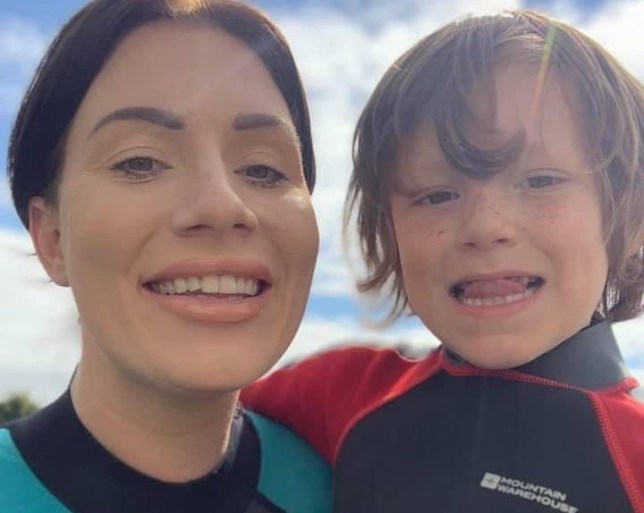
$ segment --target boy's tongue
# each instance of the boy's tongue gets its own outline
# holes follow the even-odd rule
[[[494,297],[525,293],[526,288],[518,279],[506,278],[499,278],[501,279],[479,280],[465,283],[461,285],[463,292],[461,297],[469,299]]]

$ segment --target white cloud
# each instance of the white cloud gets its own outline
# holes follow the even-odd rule
[[[625,360],[629,362],[629,366],[636,376],[638,376],[644,387],[644,315],[639,318],[616,324],[614,328],[615,335],[619,342],[620,348]]]
[[[12,202],[9,188],[8,181],[4,179],[0,179],[0,209],[5,208],[11,208]]]
[[[644,18],[644,0],[615,0],[604,2],[600,8],[589,12],[579,10],[571,0],[562,0],[552,5],[551,12],[561,19],[576,26],[608,50],[623,66],[640,79],[644,78],[644,60],[642,56],[642,49],[644,45],[644,33],[641,29],[641,22]]]
[[[19,385],[29,385],[28,390],[41,398],[46,396],[47,383],[53,382],[69,374],[78,356],[78,335],[75,310],[69,291],[50,283],[35,256],[28,237],[0,230],[0,253],[3,257],[0,269],[0,280],[3,284],[5,292],[0,311],[0,385],[0,396]],[[54,396],[61,390],[57,389],[52,392]]]
[[[47,43],[47,39],[39,29],[34,24],[22,19],[16,18],[9,18],[0,21],[0,65],[8,65],[15,66],[24,74],[28,74],[32,72],[35,65],[42,55]]]
[[[12,117],[17,111],[22,97],[28,85],[29,80],[46,48],[48,38],[33,24],[21,19],[9,17],[0,21],[0,118],[6,116]],[[6,181],[3,177],[0,181],[0,208],[9,206],[11,202]],[[3,149],[2,154],[7,150]]]
[[[618,1],[605,2],[605,7],[596,14],[587,24],[582,27],[588,34],[602,44],[609,51],[632,73],[641,80],[644,80],[644,32],[641,27],[644,19],[644,0],[622,0]]]
[[[404,344],[413,346],[417,348],[427,348],[436,346],[438,342],[430,332],[420,325],[404,326],[395,326],[385,330],[367,328],[357,319],[350,317],[336,317],[332,319],[316,316],[309,316],[304,322],[297,334],[293,343],[278,364],[278,366],[339,345],[354,344],[378,346],[387,346]]]
[[[32,23],[18,18],[9,18],[0,21],[0,115],[12,114],[16,111],[29,79],[34,71],[48,43],[48,37]]]

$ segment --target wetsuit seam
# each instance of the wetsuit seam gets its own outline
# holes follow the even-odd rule
[[[634,509],[634,513],[644,513],[644,499],[640,492],[621,445],[616,437],[610,416],[600,398],[597,394],[589,393],[587,395],[590,399],[596,414],[603,436],[612,459],[631,503]]]

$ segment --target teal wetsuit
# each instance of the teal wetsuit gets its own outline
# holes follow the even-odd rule
[[[0,428],[0,513],[279,513],[329,513],[331,503],[331,479],[329,469],[313,451],[291,432],[279,424],[247,411],[239,411],[234,420],[228,452],[217,471],[194,481],[179,484],[162,482],[140,473],[119,461],[100,445],[84,427],[74,412],[69,392],[54,403],[32,416]]]

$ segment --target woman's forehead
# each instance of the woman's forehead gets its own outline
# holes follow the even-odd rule
[[[71,132],[91,133],[99,122],[111,113],[126,110],[146,108],[169,113],[164,119],[175,118],[182,120],[179,124],[186,125],[195,119],[202,119],[207,123],[220,121],[232,127],[235,118],[241,113],[260,113],[292,126],[289,110],[283,97],[259,57],[243,43],[222,31],[214,29],[206,24],[160,22],[140,28],[122,42],[91,85],[78,111]]]

